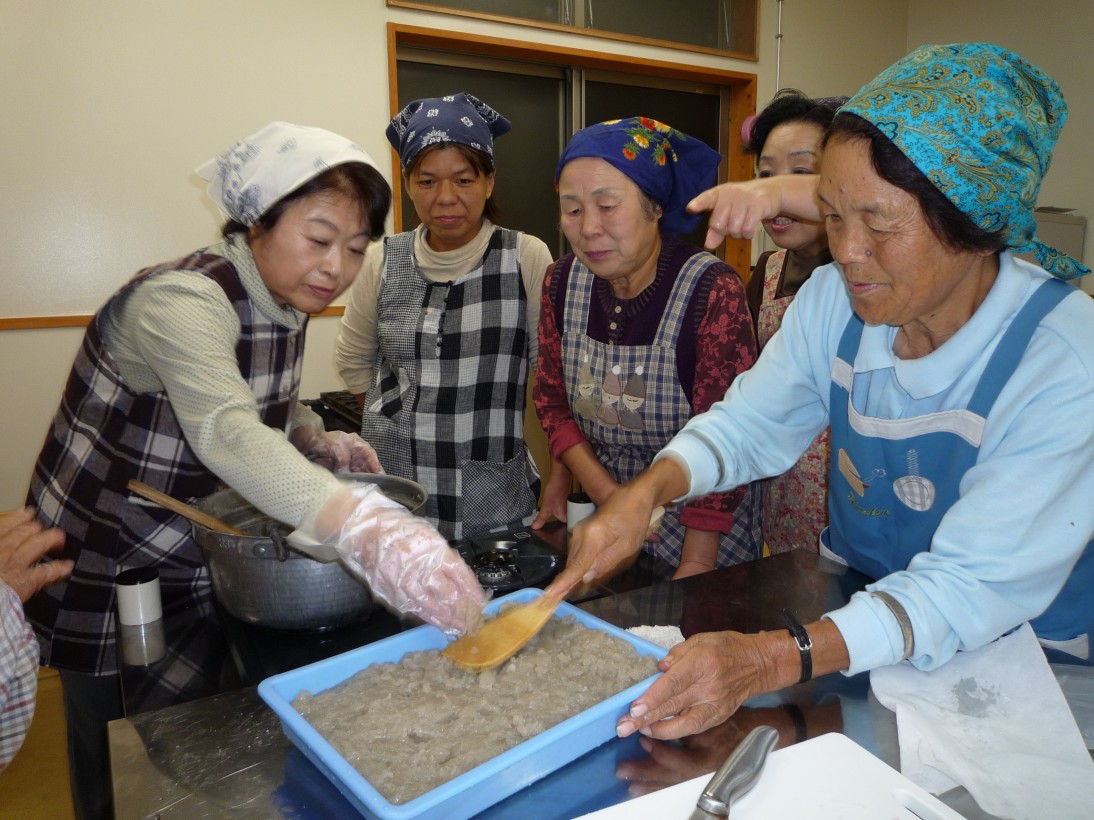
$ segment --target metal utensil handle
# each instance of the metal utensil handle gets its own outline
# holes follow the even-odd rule
[[[778,731],[769,726],[761,726],[752,730],[727,759],[715,774],[704,790],[697,803],[698,807],[712,814],[728,816],[732,802],[748,792],[756,783],[762,771],[768,755],[778,741]]]

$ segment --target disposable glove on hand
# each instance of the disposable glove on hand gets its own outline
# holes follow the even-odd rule
[[[310,460],[334,472],[384,473],[374,449],[360,435],[338,431],[324,431],[309,427],[300,427],[293,431],[292,442]]]
[[[480,626],[486,600],[484,591],[473,572],[433,525],[386,496],[373,484],[346,486],[324,504],[312,522],[306,522],[298,530],[334,547],[345,564],[368,583],[374,597],[400,613],[412,614],[450,634],[463,634]]]

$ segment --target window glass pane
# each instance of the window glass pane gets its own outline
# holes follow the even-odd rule
[[[441,96],[461,91],[471,93],[498,110],[512,122],[512,130],[495,142],[495,161],[496,165],[495,198],[501,209],[501,226],[530,233],[542,239],[555,254],[561,251],[557,201],[553,183],[554,169],[561,151],[563,102],[565,91],[563,73],[558,68],[555,78],[451,66],[443,66],[398,60],[399,106],[405,105],[414,99]],[[409,230],[419,223],[409,198],[404,194],[402,201],[403,230]]]
[[[512,19],[532,25],[545,24],[549,27],[565,26],[615,39],[639,38],[670,43],[705,51],[723,51],[755,59],[757,55],[758,0],[687,0],[674,4],[659,0],[387,0],[389,5],[416,8],[434,6],[438,11],[499,19]]]
[[[585,3],[585,27],[595,29],[707,47],[713,49],[726,48],[725,18],[720,11],[726,0],[691,0],[671,7],[662,2],[636,2],[632,0],[578,0]]]
[[[569,23],[564,14],[574,0],[425,0],[425,2],[437,5],[446,6],[465,11],[517,17],[543,22],[560,23]]]

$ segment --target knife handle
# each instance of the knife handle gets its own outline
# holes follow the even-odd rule
[[[759,726],[751,731],[721,766],[703,791],[697,803],[698,808],[715,815],[728,817],[732,802],[746,793],[755,785],[762,771],[768,755],[779,739],[778,731],[769,726]]]

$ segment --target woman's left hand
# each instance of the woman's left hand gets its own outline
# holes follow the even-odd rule
[[[553,461],[550,475],[543,493],[541,506],[532,524],[532,530],[540,529],[552,519],[556,519],[564,523],[567,521],[567,499],[572,482],[572,477],[570,472],[562,462]]]
[[[384,472],[375,450],[360,435],[338,431],[320,431],[313,428],[299,428],[294,433],[293,442],[308,459],[334,472],[377,473]]]
[[[665,673],[642,695],[631,704],[630,712],[617,723],[617,734],[623,738],[635,732],[658,739],[674,739],[696,734],[724,722],[750,697],[780,688],[774,669],[774,658],[779,646],[768,633],[746,634],[734,632],[698,633],[671,650],[658,666]]]

